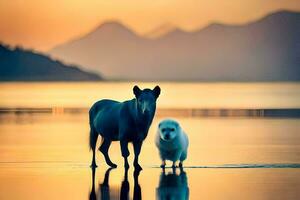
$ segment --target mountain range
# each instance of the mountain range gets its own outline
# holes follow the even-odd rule
[[[99,75],[92,73],[84,71],[75,66],[66,65],[59,61],[53,60],[46,56],[41,54],[19,48],[12,48],[6,45],[0,44],[0,81],[93,81],[102,79]]]
[[[282,10],[268,15],[255,21],[240,25],[229,25],[218,23],[214,23],[206,27],[190,32],[185,31],[179,28],[175,28],[160,37],[151,38],[137,34],[119,22],[108,22],[101,25],[89,33],[79,38],[58,46],[48,52],[52,57],[61,59],[65,62],[78,64],[89,70],[100,72],[106,79],[125,80],[142,80],[146,81],[155,80],[178,81],[300,81],[300,12],[295,12]],[[169,29],[168,26],[161,29]]]

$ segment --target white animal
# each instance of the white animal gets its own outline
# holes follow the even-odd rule
[[[170,119],[166,119],[162,121],[159,124],[155,141],[157,148],[158,148],[160,157],[162,161],[161,167],[164,168],[166,164],[166,160],[169,160],[173,162],[172,167],[176,167],[176,161],[180,160],[179,164],[179,168],[183,166],[183,162],[187,157],[187,152],[189,143],[188,138],[186,134],[182,129],[177,121]]]

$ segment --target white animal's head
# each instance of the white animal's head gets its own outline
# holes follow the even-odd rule
[[[160,136],[161,139],[165,141],[170,141],[174,139],[181,131],[181,129],[179,123],[174,120],[170,119],[165,119],[159,123],[158,129]]]

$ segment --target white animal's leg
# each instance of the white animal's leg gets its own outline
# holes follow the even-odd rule
[[[166,165],[166,164],[165,160],[162,160],[161,168],[163,168],[164,169]]]
[[[179,164],[179,168],[182,169],[183,167],[183,161],[180,161]]]
[[[179,159],[181,163],[183,161],[187,158],[187,150],[186,150],[182,152]]]
[[[176,168],[176,161],[173,161],[172,168]]]
[[[180,160],[179,164],[179,168],[181,168],[182,170],[183,166],[183,162],[187,157],[187,151],[185,151],[187,150],[183,151],[181,155],[179,160]]]
[[[172,166],[172,170],[173,174],[176,174],[176,162],[177,161],[173,162]]]

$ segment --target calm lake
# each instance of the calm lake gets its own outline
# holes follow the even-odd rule
[[[136,83],[122,82],[118,83],[0,83],[0,199],[143,199],[256,199],[300,199],[300,117],[252,117],[242,114],[237,117],[225,117],[216,111],[220,109],[300,109],[300,83],[159,83],[162,92],[157,103],[158,111],[143,146],[140,158],[140,162],[144,169],[139,175],[135,174],[132,168],[125,174],[119,144],[114,142],[110,150],[111,159],[118,164],[118,168],[108,171],[102,155],[98,152],[97,157],[98,167],[94,173],[90,168],[91,154],[88,147],[88,134],[89,130],[87,109],[97,100],[104,98],[123,100],[133,97],[132,88],[135,83],[142,87],[154,87],[155,83]],[[167,117],[176,118],[188,134],[190,142],[189,153],[183,173],[178,169],[174,173],[169,167],[164,175],[159,167],[160,161],[154,142],[154,138],[159,121]],[[212,110],[218,114],[207,116],[182,115],[181,112],[172,112],[177,109],[206,109],[207,113]],[[131,152],[130,165],[133,156]],[[167,108],[167,112],[161,111]]]

